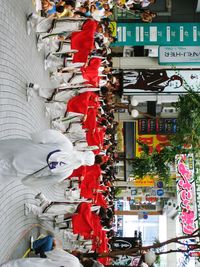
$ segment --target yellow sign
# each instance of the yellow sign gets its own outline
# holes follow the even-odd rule
[[[109,28],[111,31],[112,36],[115,37],[116,37],[117,33],[117,23],[115,22],[110,22],[109,24]]]
[[[145,176],[144,178],[138,179],[133,180],[133,185],[136,187],[154,187],[154,180],[153,178],[149,176]]]
[[[121,122],[119,122],[117,129],[117,141],[118,139],[117,148],[117,152],[124,152],[124,142],[123,127],[123,123]]]

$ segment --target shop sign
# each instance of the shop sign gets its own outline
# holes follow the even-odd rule
[[[143,178],[133,180],[133,183],[134,187],[153,187],[154,185],[154,180],[153,178],[149,176],[146,176]]]
[[[112,242],[111,245],[112,250],[125,250],[129,249],[134,248],[137,243],[135,242],[137,241],[136,238],[128,237],[114,237]]]
[[[118,40],[112,45],[117,46],[123,46],[127,45],[132,46],[156,45],[160,45],[167,46],[167,45],[174,46],[194,46],[199,44],[200,40],[200,23],[117,23],[117,36]]]
[[[177,130],[177,119],[175,118],[149,119],[144,118],[138,120],[138,133],[141,134],[175,134]]]
[[[178,201],[179,207],[180,205],[181,209],[179,216],[179,220],[182,228],[182,232],[187,235],[187,234],[191,234],[198,228],[197,225],[196,218],[197,214],[195,204],[195,187],[193,171],[193,155],[191,154],[182,154],[176,156],[177,180]]]
[[[184,64],[199,64],[200,62],[200,46],[160,46],[159,49],[159,64]]]

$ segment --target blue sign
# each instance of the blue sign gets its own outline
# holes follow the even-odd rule
[[[164,190],[162,189],[158,189],[157,192],[157,196],[161,197],[162,196],[164,195]]]

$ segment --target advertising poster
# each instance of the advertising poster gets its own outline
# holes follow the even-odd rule
[[[173,93],[171,94],[188,93],[184,85],[186,80],[188,86],[193,88],[193,90],[198,91],[200,87],[200,70],[177,70],[179,69],[174,70],[170,69],[171,70],[165,69],[152,70],[144,69],[137,69],[133,70],[123,70],[123,94],[126,95],[143,94],[141,95],[152,93]]]

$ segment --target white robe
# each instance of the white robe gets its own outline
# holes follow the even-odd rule
[[[2,267],[62,267],[60,266],[67,267],[82,267],[81,263],[79,261],[76,257],[69,253],[57,248],[51,251],[45,253],[47,257],[48,258],[24,258],[10,261],[0,266]]]
[[[0,143],[0,182],[2,183],[16,179],[22,180],[25,185],[32,186],[40,186],[61,181],[71,175],[73,170],[85,164],[85,156],[84,152],[76,151],[73,146],[70,140],[62,134],[55,130],[45,130],[41,133],[32,135],[32,140],[18,139],[1,140]],[[60,150],[60,152],[55,152],[49,157],[49,162],[56,162],[58,163],[55,168],[49,168],[47,161],[48,154],[56,150]]]

